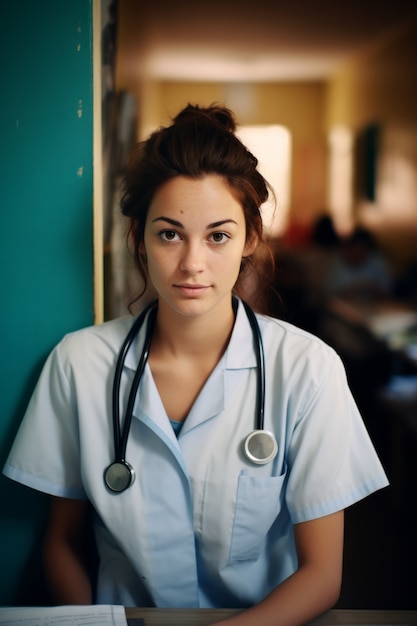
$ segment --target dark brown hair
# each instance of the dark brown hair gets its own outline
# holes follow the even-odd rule
[[[227,182],[231,192],[241,205],[245,216],[247,240],[255,233],[259,242],[255,253],[242,263],[242,270],[234,290],[243,297],[248,294],[242,293],[241,282],[248,264],[256,274],[262,274],[262,283],[273,273],[273,256],[263,234],[262,221],[259,208],[269,197],[269,185],[257,169],[258,161],[235,135],[236,125],[233,113],[227,108],[215,105],[205,108],[188,104],[174,119],[170,126],[158,128],[147,140],[137,144],[129,157],[125,174],[121,206],[123,214],[130,219],[129,233],[133,241],[135,262],[146,287],[148,278],[145,260],[139,252],[140,245],[143,241],[147,214],[154,195],[165,182],[177,176],[199,178],[207,174],[217,174]]]

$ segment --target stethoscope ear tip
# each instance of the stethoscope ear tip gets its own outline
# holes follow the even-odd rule
[[[278,445],[275,436],[269,431],[257,429],[248,434],[243,443],[244,453],[247,459],[256,464],[262,465],[271,461],[276,455],[278,451]]]

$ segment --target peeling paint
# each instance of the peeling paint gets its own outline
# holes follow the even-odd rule
[[[81,178],[83,176],[84,168],[83,166],[80,166],[77,171],[77,176]]]
[[[77,114],[78,118],[81,118],[83,114],[83,101],[81,100],[78,101],[78,105]]]
[[[78,44],[76,49],[78,53],[79,52],[81,51],[81,44]]]

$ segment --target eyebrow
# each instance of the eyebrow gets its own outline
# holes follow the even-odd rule
[[[156,218],[151,222],[154,223],[160,221],[164,221],[170,224],[179,228],[184,228],[184,225],[180,222],[171,218],[161,216]],[[236,220],[230,219],[226,219],[211,223],[207,225],[207,229],[217,228],[227,223],[232,223],[237,224]]]

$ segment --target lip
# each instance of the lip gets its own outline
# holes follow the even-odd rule
[[[200,295],[210,288],[209,286],[200,284],[193,284],[184,283],[180,284],[174,284],[174,287],[180,291],[184,295],[191,296],[195,296]]]

